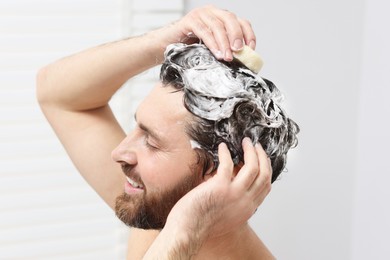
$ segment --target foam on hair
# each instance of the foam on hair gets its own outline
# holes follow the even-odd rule
[[[244,160],[241,142],[244,137],[250,137],[254,143],[260,142],[271,160],[273,171],[273,182],[284,168],[286,163],[286,155],[289,149],[297,145],[297,135],[299,128],[297,124],[287,116],[281,106],[282,96],[277,87],[270,81],[262,78],[248,69],[236,59],[231,62],[218,61],[203,44],[195,44],[189,45],[178,43],[167,46],[165,54],[165,61],[162,66],[160,76],[163,83],[168,84],[184,92],[184,105],[195,117],[194,122],[188,126],[188,134],[198,145],[199,149],[206,151],[213,161],[212,168],[216,169],[218,165],[218,145],[222,142],[226,143],[230,151],[235,165]]]

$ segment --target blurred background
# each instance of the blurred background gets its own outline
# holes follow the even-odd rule
[[[92,46],[142,33],[176,20],[193,7],[211,4],[231,11],[251,21],[257,36],[257,50],[266,62],[260,75],[273,81],[285,95],[285,107],[289,114],[301,127],[298,147],[290,152],[287,169],[278,181],[274,183],[272,192],[251,220],[253,228],[278,259],[308,260],[351,259],[390,259],[388,240],[390,225],[389,189],[390,171],[387,165],[390,125],[387,114],[390,110],[388,82],[390,53],[389,15],[390,2],[383,0],[360,0],[232,1],[174,0],[168,1],[140,0],[0,0],[0,259],[125,259],[128,231],[79,175],[42,115],[35,99],[35,76],[39,68],[54,60]],[[139,102],[157,80],[158,72],[158,67],[129,81],[110,102],[118,119],[127,132],[132,126],[132,115]]]

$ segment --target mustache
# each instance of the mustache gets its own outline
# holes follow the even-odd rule
[[[144,184],[140,176],[137,171],[136,171],[134,166],[126,163],[122,163],[121,166],[123,172],[126,176],[130,178],[136,182],[141,184],[144,185]]]

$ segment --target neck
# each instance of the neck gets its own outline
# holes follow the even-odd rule
[[[266,247],[246,222],[245,224],[228,233],[224,234],[220,236],[210,236],[209,239],[204,242],[200,250],[194,259],[268,259],[275,259]]]

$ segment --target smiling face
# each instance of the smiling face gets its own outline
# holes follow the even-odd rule
[[[136,113],[137,126],[119,145],[112,153],[113,159],[120,164],[128,180],[125,184],[124,193],[117,198],[115,210],[118,217],[127,225],[145,229],[162,229],[170,211],[179,199],[202,181],[202,174],[193,168],[198,159],[195,152],[191,146],[190,139],[186,133],[186,126],[192,116],[185,108],[182,102],[183,94],[168,86],[164,88],[160,82],[141,103]]]

